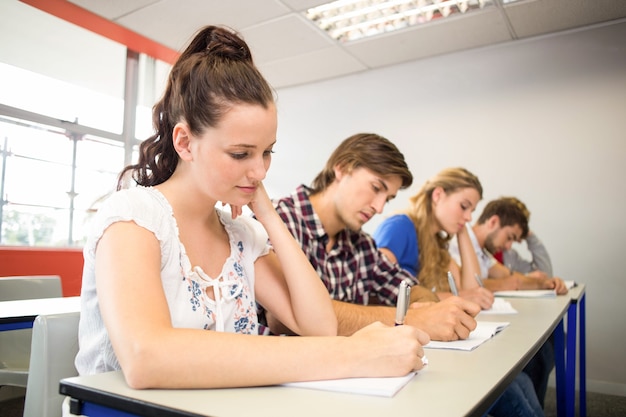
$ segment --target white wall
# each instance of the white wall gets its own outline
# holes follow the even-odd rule
[[[587,373],[589,390],[626,395],[625,324],[626,311],[624,271],[626,184],[626,20],[617,24],[432,58],[362,74],[278,91],[279,131],[274,161],[266,183],[274,197],[285,195],[300,183],[310,183],[337,144],[351,134],[368,131],[379,133],[389,138],[403,151],[415,177],[414,185],[390,204],[383,216],[403,207],[424,181],[444,167],[464,166],[479,176],[486,193],[475,214],[480,213],[486,201],[504,195],[514,195],[522,199],[532,212],[531,226],[550,249],[555,275],[585,283],[587,287]],[[383,217],[378,215],[364,228],[371,233]]]

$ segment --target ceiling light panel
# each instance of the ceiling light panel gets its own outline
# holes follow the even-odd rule
[[[305,16],[316,24],[333,38],[342,42],[346,42],[377,35],[431,22],[436,20],[466,13],[494,5],[494,0],[339,0],[309,9],[305,12]]]

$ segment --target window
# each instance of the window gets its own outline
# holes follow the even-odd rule
[[[0,2],[0,143],[0,245],[57,246],[83,246],[90,218],[102,200],[115,189],[118,174],[127,163],[136,161],[138,143],[152,134],[152,105],[160,97],[170,66],[164,62],[130,51],[123,45],[20,2]],[[134,131],[124,132],[125,120],[124,91],[138,91],[137,97],[130,97],[128,105],[134,108],[135,114],[126,116],[135,120]]]
[[[88,218],[99,200],[115,189],[116,176],[124,162],[124,148],[122,142],[82,134],[15,118],[0,117],[0,136],[3,140],[0,145],[1,165],[0,189],[2,196],[0,245],[54,246],[83,245]]]

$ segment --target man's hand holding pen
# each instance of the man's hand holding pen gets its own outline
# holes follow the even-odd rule
[[[470,332],[476,328],[476,321],[474,318],[481,310],[480,306],[474,302],[457,297],[449,297],[442,301],[434,303],[412,303],[407,311],[405,319],[405,324],[417,327],[429,334],[431,340],[444,341],[448,341],[464,339],[468,337]]]

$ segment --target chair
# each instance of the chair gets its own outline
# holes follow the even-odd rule
[[[78,351],[78,325],[80,313],[71,313],[47,315],[41,315],[36,318],[33,327],[33,333],[29,375],[25,398],[24,417],[61,417],[64,396],[59,393],[59,383],[61,379],[78,375],[74,365],[74,359]]]
[[[32,328],[0,332],[0,386],[8,385],[22,387],[26,387],[27,383],[32,335]],[[62,297],[61,276],[18,276],[0,278],[0,301],[6,301],[24,299],[34,299],[58,297]]]
[[[34,299],[58,297],[62,296],[61,278],[57,275],[47,275],[45,276],[22,276],[0,277],[0,301],[5,301],[27,299]]]

